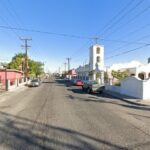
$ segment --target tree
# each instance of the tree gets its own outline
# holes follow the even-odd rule
[[[112,76],[120,81],[124,79],[124,78],[128,76],[128,71],[121,71],[123,72],[119,71],[114,71],[113,69],[112,74]]]
[[[23,53],[19,53],[15,55],[12,59],[10,63],[8,63],[8,67],[9,69],[13,69],[22,70],[23,65],[24,67],[24,62],[25,54]]]
[[[104,80],[107,84],[109,78],[108,75],[108,73],[106,72],[104,72]]]
[[[31,60],[29,60],[29,74],[30,76],[34,76],[38,77],[40,75],[44,73],[43,64],[42,62]]]
[[[28,58],[28,70],[29,76],[36,76],[36,77],[44,73],[43,64],[43,63],[39,61],[35,61]],[[10,69],[23,70],[24,72],[25,62],[25,54],[23,53],[19,53],[17,54],[13,57],[11,61],[8,65],[9,70]]]
[[[96,80],[100,79],[102,75],[100,71],[96,73]]]

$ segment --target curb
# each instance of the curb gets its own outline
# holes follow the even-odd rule
[[[131,104],[142,106],[148,106],[150,105],[144,104],[142,104],[138,102],[134,102],[125,98],[122,97],[114,93],[106,91],[104,91],[104,93],[111,96],[115,98],[117,98],[121,100],[125,101]],[[137,100],[135,101],[139,101],[141,100]]]
[[[21,85],[21,86],[15,88],[7,91],[4,91],[4,92],[0,94],[0,98],[2,96],[8,95],[10,93],[20,89],[26,88],[26,86],[25,85]]]

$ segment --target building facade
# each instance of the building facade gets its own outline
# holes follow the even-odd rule
[[[132,62],[124,63],[114,64],[106,69],[110,79],[113,78],[111,74],[112,70],[117,71],[128,71],[128,76],[134,76],[143,80],[144,80],[148,78],[150,78],[150,63],[146,64],[144,64],[138,61],[130,61]]]
[[[102,75],[101,78],[103,77],[104,67],[104,47],[102,45],[96,44],[94,45],[92,45],[89,50],[89,64],[87,64],[83,66],[81,66],[76,69],[77,75],[78,78],[84,80],[89,80],[87,79],[95,80],[99,80],[97,76],[96,76],[98,72],[101,72]]]
[[[24,72],[13,69],[0,69],[0,83],[1,85],[5,85],[6,84],[6,80],[10,80],[10,84],[14,84],[14,83],[16,79],[20,79],[20,81],[23,77],[23,73]]]

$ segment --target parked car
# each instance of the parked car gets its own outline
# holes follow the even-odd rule
[[[100,84],[99,85],[97,81],[93,81],[89,80],[88,81],[84,81],[84,83],[82,87],[82,90],[87,92],[88,93],[102,93],[105,88],[105,86]]]
[[[40,79],[32,79],[29,84],[30,87],[37,87],[41,85],[41,83]]]

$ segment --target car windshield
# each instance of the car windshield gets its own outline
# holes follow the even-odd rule
[[[34,79],[30,82],[38,82],[38,79]]]

